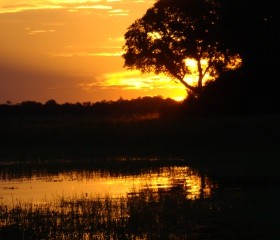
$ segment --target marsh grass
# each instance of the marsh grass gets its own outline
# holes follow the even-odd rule
[[[264,196],[256,196],[246,191],[234,193],[230,190],[216,193],[210,198],[200,198],[193,200],[187,198],[185,190],[178,185],[167,189],[156,189],[146,188],[136,192],[131,192],[124,198],[116,198],[82,195],[84,196],[60,197],[51,202],[31,203],[23,204],[19,202],[10,207],[0,204],[0,240],[21,239],[80,239],[169,239],[208,240],[212,239],[219,240],[229,239],[233,240],[266,239],[277,239],[280,233],[277,211],[279,207],[276,196],[268,203],[263,202]]]
[[[114,199],[107,197],[105,199],[99,198],[88,198],[84,197],[78,198],[66,198],[62,197],[50,203],[35,204],[31,203],[23,205],[19,203],[11,208],[2,205],[0,208],[1,212],[0,219],[1,217],[0,239],[127,239],[122,237],[126,226],[127,215],[124,198]]]
[[[62,197],[50,203],[39,204],[35,205],[31,203],[23,205],[19,203],[10,208],[2,205],[0,208],[1,212],[0,219],[0,240],[13,239],[121,239],[227,239],[230,235],[228,223],[224,217],[227,210],[225,203],[219,202],[214,202],[210,199],[203,199],[191,200],[187,199],[184,191],[179,187],[175,187],[170,189],[156,191],[152,189],[146,189],[139,192],[132,192],[125,198],[119,198],[115,199],[107,197],[103,198],[90,196],[68,198]],[[247,239],[241,236],[232,239]]]
[[[150,189],[138,193],[131,193],[128,198],[123,198],[113,199],[108,197],[102,198],[79,197],[71,198],[61,198],[50,203],[39,204],[35,205],[31,203],[23,205],[19,203],[10,209],[5,206],[1,206],[1,218],[0,239],[161,239],[161,237],[181,237],[189,233],[190,229],[191,221],[202,216],[201,214],[203,209],[198,207],[195,203],[187,200],[180,191],[174,192],[166,192],[157,193]],[[191,214],[192,210],[197,212]]]
[[[11,169],[5,166],[5,174],[18,176],[17,170],[23,169],[31,175],[35,168],[49,172],[54,172],[71,169],[80,169],[80,166],[93,168],[97,165],[104,169],[113,169],[121,173],[125,171],[138,173],[143,161],[124,162],[120,161],[114,162],[105,160],[102,156],[165,156],[167,160],[165,164],[174,164],[167,156],[184,156],[190,163],[203,172],[207,171],[219,179],[226,175],[229,179],[226,186],[233,184],[232,175],[252,176],[257,175],[273,176],[278,180],[280,166],[279,159],[280,116],[264,116],[221,118],[153,119],[139,121],[95,121],[90,118],[66,117],[0,118],[0,134],[5,137],[0,139],[1,162],[15,160],[24,164]],[[0,239],[111,239],[217,239],[245,240],[252,239],[278,239],[280,234],[277,210],[279,210],[278,195],[267,204],[267,191],[248,200],[229,199],[230,194],[217,198],[189,200],[180,188],[174,188],[167,191],[154,191],[150,189],[136,193],[132,193],[126,198],[121,199],[86,197],[61,198],[46,204],[27,204],[17,203],[11,208],[0,203]],[[63,162],[54,162],[52,166],[45,166],[44,161],[49,159],[74,159],[74,165]],[[149,161],[144,164],[149,168],[162,162]],[[29,165],[28,160],[40,160],[37,167],[33,162]],[[269,192],[277,194],[279,188],[273,188]],[[100,161],[92,161],[93,157],[100,156]],[[83,162],[79,159],[90,159],[90,162]],[[252,190],[256,189],[254,179]]]

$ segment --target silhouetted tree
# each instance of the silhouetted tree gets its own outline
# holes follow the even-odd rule
[[[123,58],[126,60],[124,66],[130,69],[134,69],[141,70],[142,73],[153,72],[157,74],[163,73],[182,83],[186,88],[189,94],[199,96],[207,77],[214,79],[220,74],[232,68],[238,67],[242,62],[236,60],[240,59],[238,54],[231,51],[224,46],[220,39],[219,24],[220,20],[219,5],[218,1],[212,0],[158,0],[152,8],[148,9],[145,15],[141,18],[136,20],[128,29],[125,35],[125,41]],[[186,77],[189,75],[193,76],[196,75],[197,79],[195,83],[188,82]],[[194,60],[196,66],[191,66],[188,60]]]
[[[19,104],[14,105],[12,104],[0,104],[0,117],[9,116],[28,116],[32,115],[41,116],[74,116],[83,115],[101,117],[105,117],[136,116],[152,114],[166,114],[169,112],[173,112],[178,107],[179,103],[174,100],[168,98],[164,99],[159,96],[152,97],[146,96],[148,97],[141,97],[134,99],[126,100],[122,98],[116,101],[104,101],[93,103],[89,102],[81,103],[69,103],[59,104],[53,99],[49,100],[44,104],[39,102],[31,101],[25,101]]]
[[[32,101],[25,101],[20,104],[20,108],[18,108],[18,109],[22,115],[39,114],[43,113],[42,112],[42,104],[38,102]]]
[[[228,71],[218,77],[216,81],[210,82],[206,85],[201,94],[200,98],[195,102],[194,111],[201,113],[199,114],[216,115],[233,115],[247,113],[249,112],[249,110],[244,98],[247,90],[244,87],[244,80],[241,71]]]
[[[45,106],[45,109],[48,114],[57,114],[59,112],[60,106],[55,100],[51,99],[47,101],[44,106]]]
[[[228,0],[226,1],[220,1],[220,26],[219,24],[220,39],[226,47],[234,52],[238,52],[242,60],[242,66],[239,70],[239,75],[223,75],[220,80],[227,80],[226,84],[218,83],[209,84],[209,89],[205,92],[204,103],[215,100],[217,103],[220,96],[227,97],[227,102],[224,97],[219,100],[228,110],[235,108],[241,112],[254,113],[267,112],[279,112],[280,108],[280,99],[278,83],[279,46],[280,36],[279,32],[280,26],[278,0],[268,0],[264,2],[258,1]],[[232,104],[236,106],[229,106]]]

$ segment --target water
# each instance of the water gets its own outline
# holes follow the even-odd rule
[[[131,172],[117,173],[112,170],[104,170],[96,169],[88,170],[84,169],[80,170],[73,170],[52,173],[44,172],[36,172],[29,174],[22,172],[14,175],[10,168],[8,173],[2,172],[0,183],[0,197],[3,204],[10,206],[18,202],[23,203],[34,203],[34,204],[52,201],[60,197],[86,196],[89,197],[105,197],[116,198],[125,197],[129,194],[134,193],[146,188],[152,189],[156,191],[161,190],[167,190],[181,185],[185,192],[186,199],[197,199],[201,197],[210,197],[212,189],[216,187],[209,179],[201,176],[187,166],[166,166],[150,169],[140,170],[136,173]]]
[[[219,174],[207,174],[203,171],[189,167],[185,160],[165,162],[147,159],[134,161],[100,161],[77,163],[63,161],[52,163],[2,164],[0,174],[0,201],[3,212],[0,223],[0,239],[23,239],[19,237],[24,235],[24,239],[49,239],[52,233],[52,238],[71,239],[108,239],[108,235],[113,239],[139,239],[239,239],[278,239],[280,232],[280,182],[278,176]],[[39,206],[39,212],[44,212],[38,217],[30,213],[26,216],[18,209],[5,218],[5,209],[11,209],[18,205],[23,206],[31,206],[32,211]],[[54,206],[58,206],[56,214],[46,208],[40,208],[50,203],[58,203],[60,198],[66,200]],[[1,230],[1,223],[4,227],[8,221],[11,230]],[[49,227],[42,231],[42,222]],[[30,232],[38,234],[31,238]],[[55,228],[61,230],[53,232]],[[116,202],[115,206],[111,201]]]

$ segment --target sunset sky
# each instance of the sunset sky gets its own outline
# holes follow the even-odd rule
[[[121,56],[124,43],[124,35],[128,27],[138,18],[142,17],[148,8],[153,5],[154,0],[32,0],[21,1],[0,0],[0,103],[10,102],[17,103],[28,100],[42,102],[53,99],[59,103],[70,102],[84,102],[89,101],[94,102],[104,100],[116,100],[120,98],[128,99],[146,96],[159,96],[175,98],[183,98],[186,94],[184,87],[163,76],[145,75],[127,70],[123,68],[124,60]]]

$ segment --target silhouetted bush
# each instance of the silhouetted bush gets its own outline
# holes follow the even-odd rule
[[[8,103],[0,105],[0,116],[42,116],[65,115],[89,115],[99,117],[108,117],[128,115],[139,115],[155,113],[162,114],[167,114],[173,112],[179,105],[179,103],[169,98],[165,99],[161,97],[144,97],[140,98],[128,100],[120,99],[116,101],[102,101],[94,103],[89,102],[81,103],[67,103],[59,104],[54,100],[49,100],[44,104],[38,102],[32,101],[25,101],[19,104],[12,105]]]

